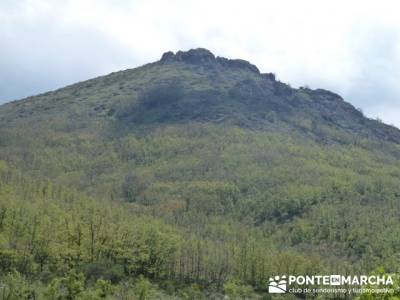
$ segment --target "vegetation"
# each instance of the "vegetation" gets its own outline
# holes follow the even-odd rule
[[[400,233],[399,211],[400,185],[400,133],[397,129],[364,117],[360,112],[331,92],[304,88],[297,90],[275,80],[274,76],[262,74],[248,62],[216,58],[204,49],[170,56],[158,62],[135,69],[115,73],[41,95],[3,105],[0,111],[0,299],[223,299],[269,299],[267,284],[269,277],[278,274],[366,274],[382,270],[391,273],[399,271]],[[361,299],[370,299],[374,295],[362,295]]]

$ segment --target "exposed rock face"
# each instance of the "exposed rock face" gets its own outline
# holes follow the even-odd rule
[[[260,73],[257,67],[249,62],[245,60],[239,59],[229,59],[222,57],[215,57],[213,53],[206,49],[202,48],[198,48],[196,49],[192,49],[188,51],[179,51],[175,54],[170,51],[163,54],[160,61],[164,63],[169,62],[175,61],[182,62],[199,65],[218,65],[231,68],[245,69],[253,72],[258,74]]]
[[[324,97],[327,100],[339,100],[343,101],[343,98],[339,95],[330,91],[323,89],[316,89],[311,92],[316,96]]]
[[[262,74],[261,74],[263,78],[273,81],[276,81],[276,77],[274,73],[264,73]]]
[[[209,50],[201,48],[197,48],[199,49],[192,49],[188,51],[178,51],[175,55],[172,51],[167,52],[162,55],[161,62],[167,62],[176,61],[188,63],[193,64],[206,64],[215,63],[215,58],[214,54],[209,51]]]
[[[167,51],[169,52],[165,52],[162,56],[160,61],[162,62],[166,62],[174,60],[173,59],[175,54],[171,51]]]
[[[178,61],[183,61],[188,63],[197,64],[206,64],[215,63],[215,58],[214,54],[209,51],[209,50],[201,48],[197,48],[199,49],[192,49],[188,51],[178,51],[175,56]]]
[[[253,72],[258,73],[260,73],[259,72],[258,68],[254,65],[245,60],[239,59],[228,59],[221,57],[217,57],[217,62],[221,64],[222,65],[233,68],[247,69]]]

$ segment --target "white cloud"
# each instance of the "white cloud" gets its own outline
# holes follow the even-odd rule
[[[400,115],[400,81],[400,21],[398,17],[399,5],[397,1],[348,0],[344,1],[296,0],[210,1],[172,0],[168,1],[144,0],[139,1],[117,0],[74,0],[66,1],[26,0],[21,2],[9,1],[0,4],[0,37],[8,44],[0,50],[3,60],[13,61],[17,65],[28,64],[23,69],[34,82],[38,66],[46,64],[46,70],[42,72],[43,77],[53,78],[54,85],[38,84],[40,88],[53,88],[57,82],[61,85],[98,74],[135,66],[158,59],[163,51],[186,49],[199,46],[208,48],[218,55],[247,59],[266,72],[276,72],[279,78],[296,86],[307,84],[314,88],[320,87],[334,90],[372,117],[378,116],[389,123],[400,125],[393,112],[397,110]],[[83,65],[78,69],[70,65]],[[1,70],[1,76],[9,76]],[[7,64],[11,70],[13,64]]]

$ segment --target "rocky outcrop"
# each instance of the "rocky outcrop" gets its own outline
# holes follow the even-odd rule
[[[242,69],[250,71],[258,74],[260,73],[257,67],[249,62],[245,60],[239,59],[229,59],[222,57],[215,57],[213,53],[206,49],[202,48],[198,48],[196,49],[192,49],[188,51],[179,51],[175,54],[170,51],[163,54],[161,58],[160,62],[164,63],[173,62],[182,62],[192,64],[201,65],[205,65],[210,66],[210,65],[227,67],[230,68]]]
[[[262,77],[268,80],[275,81],[276,81],[276,77],[274,73],[265,73],[261,74]]]
[[[343,98],[339,95],[330,91],[323,89],[316,89],[311,91],[314,96],[317,96],[325,98],[327,100],[338,100],[343,101]]]
[[[175,61],[188,63],[193,64],[206,64],[215,63],[216,60],[214,54],[209,51],[209,50],[202,48],[198,48],[196,49],[192,49],[188,51],[178,51],[175,55],[174,53],[170,51],[163,54],[161,59],[160,61],[165,63],[166,62],[170,62]]]
[[[217,57],[217,62],[222,65],[225,66],[232,68],[246,69],[253,72],[258,73],[260,73],[257,67],[249,62],[245,60],[239,59],[229,59],[221,57]]]

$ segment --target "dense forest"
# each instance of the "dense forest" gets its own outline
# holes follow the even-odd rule
[[[377,120],[369,119],[339,96],[326,90],[305,88],[295,89],[277,80],[273,73],[263,74],[249,62],[216,57],[204,48],[185,52],[166,52],[160,61],[134,69],[122,71],[0,106],[0,299],[270,299],[267,289],[268,277],[280,274],[357,274],[395,273],[400,271],[400,131]],[[334,298],[334,296],[314,294],[306,298]],[[399,299],[400,291],[396,292],[383,299]],[[287,299],[304,298],[304,295],[286,294]],[[373,295],[364,294],[360,299],[374,299]]]

